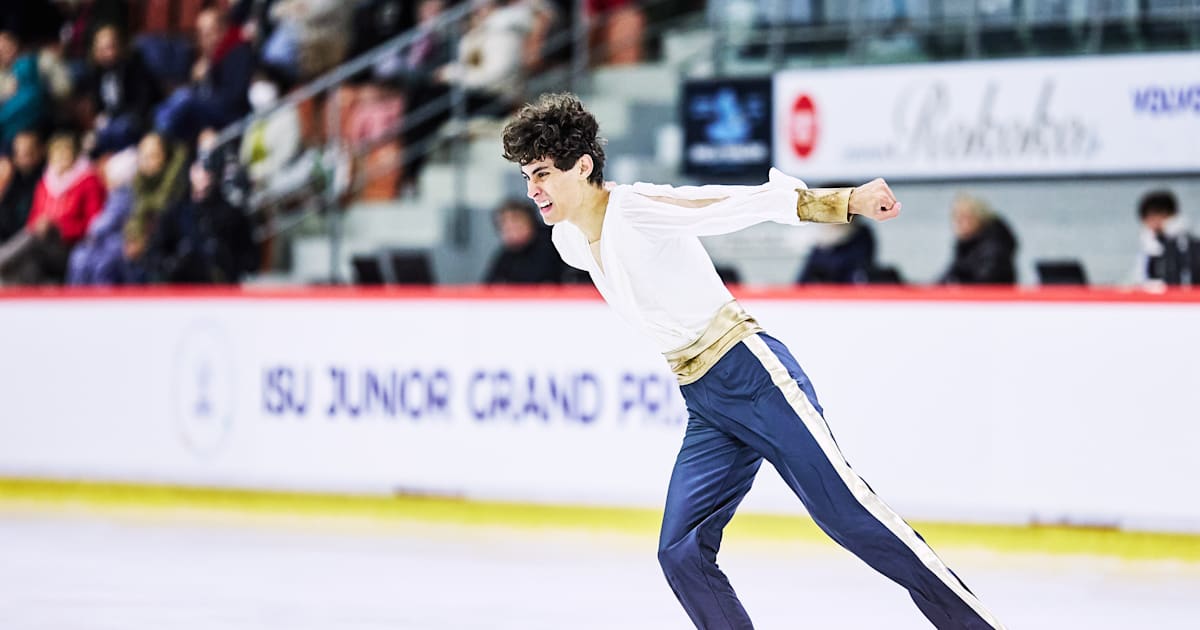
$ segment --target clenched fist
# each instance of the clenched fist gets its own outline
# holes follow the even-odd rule
[[[848,202],[850,214],[862,215],[878,221],[883,221],[894,218],[900,214],[901,204],[895,197],[887,183],[881,177],[852,189]]]

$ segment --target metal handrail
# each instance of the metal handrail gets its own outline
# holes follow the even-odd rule
[[[1037,17],[1018,8],[997,21],[988,19],[981,0],[963,0],[960,11],[946,12],[945,2],[931,3],[929,13],[904,16],[905,25],[914,36],[938,38],[948,44],[953,36],[961,46],[963,59],[983,56],[986,46],[983,37],[987,34],[1009,31],[1017,38],[1020,50],[1026,53],[1036,51],[1043,42],[1035,41],[1033,31],[1043,28],[1074,29],[1077,34],[1073,39],[1080,52],[1096,52],[1105,42],[1106,29],[1114,24],[1127,26],[1173,24],[1180,25],[1190,37],[1193,46],[1200,44],[1200,13],[1194,3],[1149,12],[1143,4],[1131,15],[1108,15],[1098,9],[1096,0],[1088,3],[1088,10],[1078,16]],[[737,31],[731,23],[710,20],[710,25],[718,43],[712,50],[712,63],[718,74],[723,73],[725,59],[721,55],[723,41],[727,41],[736,32],[738,44],[751,46],[764,51],[772,69],[782,68],[787,62],[782,53],[785,46],[842,37],[847,46],[844,58],[850,63],[861,63],[863,38],[880,33],[890,22],[860,11],[864,0],[851,0],[850,9],[843,18],[790,23],[777,15],[741,24]],[[1133,50],[1147,42],[1135,40]]]
[[[405,113],[399,122],[367,142],[354,154],[354,158],[362,158],[373,149],[404,133],[411,127],[420,124],[450,108],[452,97],[446,96],[429,103],[420,109]],[[572,28],[551,34],[543,44],[543,50],[551,57],[571,52],[569,66],[570,75],[568,81],[573,90],[582,91],[584,76],[580,74],[577,61],[579,30]],[[532,82],[549,75],[557,66],[553,66],[538,75],[526,76],[524,67],[495,82],[501,85],[516,80]],[[434,150],[439,143],[436,137],[426,141],[426,150],[410,151],[406,145],[402,165],[423,157],[430,151]],[[665,31],[672,24],[648,25],[644,37],[648,39]],[[610,59],[612,52],[602,45],[591,47],[591,53],[598,53],[600,59]],[[592,25],[602,24],[611,18],[611,13],[591,17]],[[669,0],[652,0],[643,6],[650,9]]]
[[[337,66],[308,83],[294,90],[270,108],[262,112],[252,112],[241,119],[227,126],[218,134],[217,145],[221,146],[237,138],[254,122],[268,118],[276,112],[287,107],[293,107],[322,93],[338,87],[354,76],[371,67],[383,59],[397,52],[414,41],[421,31],[414,27]],[[444,11],[435,22],[434,28],[447,30],[461,23],[470,13],[470,2]]]
[[[319,77],[295,90],[265,111],[254,112],[227,126],[218,133],[214,149],[219,149],[235,141],[255,122],[266,119],[286,107],[294,107],[325,92],[330,92],[343,84],[349,79],[373,66],[385,57],[396,54],[414,41],[423,32],[419,27],[415,27],[376,46],[370,50],[333,68]],[[329,211],[338,205],[336,186],[327,185],[321,199],[323,206],[318,212],[324,212],[329,224],[330,248],[330,277],[335,282],[340,281],[341,213]],[[460,6],[444,11],[437,19],[432,27],[452,34],[473,9],[469,2]],[[338,110],[338,99],[330,99],[326,114],[325,121],[334,121],[333,125],[327,125],[327,135],[325,139],[327,150],[340,151],[340,128]],[[296,220],[287,229],[299,224]],[[300,219],[310,216],[311,212]]]
[[[434,104],[444,104],[450,97],[446,96],[412,112],[406,112],[400,121],[374,138],[362,144],[352,156],[357,160],[363,158],[372,150],[402,134],[412,126],[417,125],[446,110],[444,106],[435,107]],[[449,137],[431,137],[414,146],[406,146],[399,163],[403,167],[427,155],[454,135]],[[542,48],[549,53],[573,52],[578,43],[576,30],[565,30],[548,37]],[[647,24],[643,36],[643,40],[652,40],[677,25],[680,20]],[[537,75],[525,77],[521,69],[497,83],[524,78],[528,82],[536,82],[554,72],[553,67]],[[577,64],[572,61],[569,65],[569,76],[567,80],[573,90],[580,91],[584,78],[578,74]],[[600,62],[612,58],[614,51],[606,43],[590,47],[590,51]],[[388,167],[379,167],[374,170],[364,171],[364,178],[357,182],[359,191],[373,180],[371,176],[388,172]],[[601,25],[611,18],[611,13],[594,17]],[[652,8],[668,0],[653,0],[644,6]],[[482,113],[501,113],[494,103],[490,108]]]

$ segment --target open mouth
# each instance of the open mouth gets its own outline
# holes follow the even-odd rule
[[[542,215],[546,215],[554,208],[553,202],[548,201],[541,203],[538,204],[539,211]]]

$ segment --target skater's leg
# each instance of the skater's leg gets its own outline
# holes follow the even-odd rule
[[[990,629],[1003,627],[910,526],[876,496],[869,486],[853,471],[843,457],[826,424],[810,382],[783,345],[764,334],[748,338],[715,368],[726,373],[712,375],[731,383],[729,401],[714,401],[703,412],[715,416],[727,409],[727,415],[717,421],[770,461],[806,506],[817,524],[831,537],[877,570],[907,589],[921,611],[939,629]]]
[[[748,491],[761,462],[761,457],[743,443],[700,419],[692,417],[689,424],[670,480],[660,539],[658,557],[671,588],[697,627],[703,629],[750,629],[752,625],[728,580],[715,562],[724,527],[732,517],[737,506]]]

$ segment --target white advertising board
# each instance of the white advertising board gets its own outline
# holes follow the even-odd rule
[[[819,70],[794,70],[777,73],[774,86],[775,164],[784,171],[812,181],[882,177],[928,179],[1200,172],[1200,67],[1200,52],[1054,59],[947,63]]]
[[[8,300],[0,302],[0,361],[3,413],[0,423],[0,476],[86,479],[233,487],[386,494],[408,492],[523,501],[656,507],[661,504],[686,421],[684,405],[661,359],[598,300],[586,299],[166,299]],[[885,499],[909,518],[993,522],[1053,521],[1200,531],[1200,505],[1190,499],[1200,475],[1200,363],[1200,303],[789,299],[744,300],[771,333],[787,343],[813,380],[846,457]],[[744,509],[801,513],[800,504],[766,466]]]

